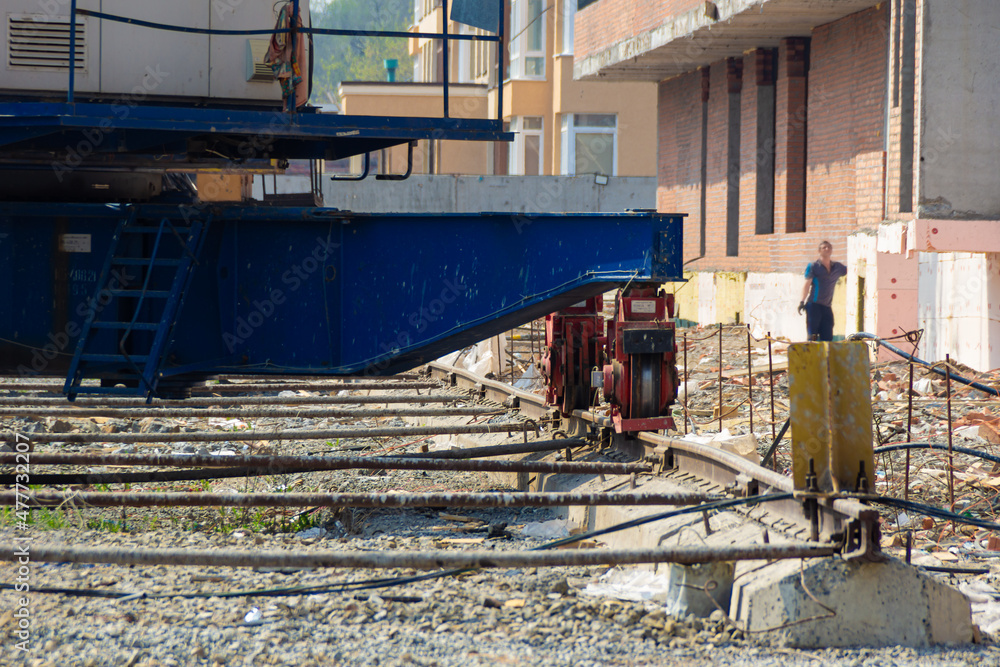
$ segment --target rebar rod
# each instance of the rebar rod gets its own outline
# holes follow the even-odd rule
[[[28,406],[13,408],[0,407],[0,417],[30,417],[35,418],[48,417],[71,418],[101,417],[124,419],[170,418],[352,418],[410,416],[449,416],[494,414],[504,412],[504,408],[484,406],[414,408],[371,408],[349,409],[325,408],[275,408],[263,407],[246,409],[237,407],[227,408],[177,408],[173,407],[133,408],[116,408],[67,405],[63,407],[44,407]]]
[[[176,470],[145,472],[107,473],[32,474],[31,481],[35,484],[55,486],[59,485],[82,484],[86,485],[160,482],[249,477],[269,475],[268,471],[248,468],[213,468],[202,470]],[[403,458],[464,459],[556,451],[571,447],[588,446],[588,441],[574,439],[542,440],[511,444],[404,454]],[[0,486],[15,485],[16,475],[0,475]],[[310,471],[290,469],[281,474],[292,474]],[[391,459],[401,455],[390,455]]]
[[[688,384],[690,380],[688,372],[688,342],[687,331],[684,334],[683,362],[684,384],[683,414],[684,418],[684,434],[688,435],[688,404],[690,396],[689,386]]]
[[[160,482],[180,482],[267,476],[273,474],[266,470],[250,468],[211,468],[207,469],[188,469],[141,472],[133,472],[44,474],[31,474],[31,484],[52,486],[114,484],[134,484]],[[13,486],[16,481],[16,474],[0,475],[0,486]],[[309,470],[286,469],[282,471],[282,475],[312,472]]]
[[[725,497],[700,493],[517,493],[505,492],[483,493],[282,493],[124,492],[66,492],[37,490],[24,494],[12,491],[0,492],[0,506],[41,507],[271,507],[392,508],[439,507],[483,508],[634,505],[639,506],[688,505],[717,501]]]
[[[749,423],[749,432],[753,435],[753,416],[754,410],[753,401],[753,390],[754,376],[752,362],[752,346],[750,326],[748,323],[746,329],[747,338],[748,386]]]
[[[725,411],[723,407],[723,326],[720,322],[719,327],[719,357],[718,361],[719,365],[718,370],[718,414],[718,425],[720,434],[723,429],[723,419]]]
[[[17,437],[22,441],[26,439],[36,443],[117,443],[121,444],[195,442],[237,442],[271,440],[326,440],[382,437],[484,433],[522,432],[536,430],[538,426],[527,422],[511,422],[502,424],[483,424],[325,429],[311,430],[306,429],[235,431],[209,432],[205,431],[178,433],[47,433],[17,434],[8,431],[0,433],[0,441],[14,442]]]
[[[142,407],[157,406],[184,407],[246,405],[355,404],[448,403],[471,400],[469,396],[451,395],[407,395],[393,394],[370,396],[305,396],[283,397],[276,396],[228,397],[208,397],[195,399],[165,400],[153,399],[150,404],[143,399],[124,398],[78,399],[72,405],[92,407]],[[35,397],[2,397],[0,401],[0,407],[31,406],[64,406],[69,404],[65,399]]]
[[[913,378],[914,364],[911,358],[909,361],[908,386],[907,433],[907,443],[912,442],[913,400]],[[910,449],[906,450],[904,477],[904,500],[909,500],[911,456]]]
[[[315,391],[328,392],[333,391],[398,390],[441,389],[441,383],[432,381],[422,382],[414,382],[409,381],[390,383],[381,382],[331,383],[304,382],[292,383],[285,382],[279,383],[250,383],[230,382],[192,387],[192,393],[234,392],[249,391],[259,392],[276,391]]]
[[[217,380],[234,380],[277,381],[299,380],[306,381],[316,381],[317,375],[304,373],[300,374],[282,372],[278,374],[253,374],[225,373],[214,376]],[[356,379],[365,381],[389,384],[402,380],[422,380],[428,376],[412,372],[385,376],[359,375],[342,375],[330,376],[331,380],[343,381]]]
[[[266,470],[273,474],[284,473],[288,470],[309,471],[355,469],[451,470],[458,471],[567,473],[574,474],[626,474],[651,471],[650,465],[637,463],[464,460],[434,459],[417,459],[401,457],[344,457],[250,456],[239,455],[227,456],[160,454],[110,454],[44,453],[35,451],[30,454],[31,466],[50,465],[178,467],[189,468],[236,467]],[[15,464],[16,453],[0,453],[0,465]]]
[[[947,417],[947,430],[948,434],[947,438],[948,450],[948,483],[950,510],[953,514],[955,510],[954,481],[953,433],[952,406],[951,373],[950,354],[946,354],[945,361],[945,366]]]
[[[591,446],[592,443],[579,439],[558,439],[554,440],[540,440],[502,445],[495,445],[404,454],[394,456],[406,458],[468,459],[497,456],[506,456],[556,451],[563,450],[575,447]]]
[[[244,383],[240,382],[203,385],[195,385],[190,388],[192,394],[246,392],[299,391],[340,391],[404,389],[408,390],[441,388],[440,382],[402,382],[388,383],[384,382],[336,383],[303,382],[295,383],[282,382],[266,383]],[[55,393],[63,393],[64,383],[57,384],[37,383],[0,383],[0,391],[27,391]]]
[[[830,556],[838,551],[834,546],[801,544],[710,547],[672,547],[637,549],[577,549],[530,551],[468,551],[446,550],[424,551],[365,551],[361,552],[323,551],[304,553],[297,551],[245,551],[229,550],[88,548],[33,544],[30,548],[31,562],[100,563],[127,565],[177,565],[209,567],[332,568],[380,568],[399,569],[555,567],[668,562],[683,564],[743,560],[805,559]],[[0,550],[0,560],[17,561],[17,548]]]
[[[772,345],[771,332],[767,332],[768,354],[769,379],[770,393],[771,424],[772,436],[772,442],[776,442],[776,424],[775,407],[774,384]],[[773,470],[777,471],[777,457],[775,456],[772,462],[773,466]]]

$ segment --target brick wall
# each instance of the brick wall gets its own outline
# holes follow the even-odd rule
[[[658,93],[658,176],[657,209],[664,212],[681,212],[689,214],[684,223],[684,258],[689,259],[699,255],[700,225],[701,122],[702,114],[701,91],[702,72],[696,71],[660,85]]]
[[[812,59],[809,88],[807,214],[807,229],[824,228],[827,234],[843,239],[857,227],[877,224],[882,217],[882,157],[884,146],[887,48],[888,39],[877,19],[885,16],[885,10],[869,10],[816,29],[812,39]]]
[[[710,68],[710,89],[708,107],[707,204],[706,211],[707,231],[706,258],[726,258],[726,220],[728,185],[727,180],[728,134],[728,91],[725,60]]]
[[[575,19],[574,36],[574,52],[577,59],[595,54],[623,40],[636,36],[663,24],[678,15],[704,7],[704,0],[600,0],[577,12]]]
[[[710,74],[706,257],[687,267],[699,271],[800,271],[815,254],[819,240],[828,238],[835,246],[835,258],[845,259],[847,234],[882,219],[883,198],[886,67],[888,40],[884,33],[888,4],[815,29],[809,47],[808,97],[804,79],[786,66],[789,49],[797,48],[795,41],[779,48],[776,85],[775,180],[775,222],[773,234],[755,234],[756,122],[756,84],[752,52],[745,57],[741,105],[741,131],[740,256],[725,257],[727,113],[726,61],[712,64]],[[659,210],[690,213],[685,230],[685,261],[698,256],[700,181],[700,76],[695,73],[661,82],[659,92],[659,161],[658,200]],[[804,153],[806,189],[803,233],[786,231],[801,213],[801,168],[794,161],[803,158],[802,148],[789,150],[798,132],[807,142]],[[806,99],[806,120],[794,111],[798,99]]]

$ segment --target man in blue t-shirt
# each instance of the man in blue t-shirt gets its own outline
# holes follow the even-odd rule
[[[833,248],[831,243],[824,240],[819,245],[819,258],[807,266],[805,272],[805,282],[798,310],[800,314],[805,311],[807,319],[807,329],[810,341],[832,341],[834,317],[831,306],[835,284],[840,277],[847,275],[846,265],[831,260]]]

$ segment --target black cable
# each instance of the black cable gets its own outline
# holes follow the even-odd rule
[[[933,443],[914,443],[912,442],[887,445],[874,448],[873,452],[876,454],[893,451],[916,449],[933,449],[937,450],[948,451],[949,447],[945,444]],[[984,451],[960,446],[952,446],[951,451],[980,458],[995,463],[1000,464],[1000,457]]]
[[[870,497],[863,500],[910,511],[914,513],[927,515],[932,517],[992,530],[1000,530],[1000,524],[982,519],[956,513],[947,510],[922,503],[884,496]]]
[[[882,346],[894,353],[919,365],[921,365],[942,376],[946,376],[946,372],[926,361],[916,357],[887,342],[883,339],[873,334],[863,332],[859,332],[848,336],[848,340],[875,340],[877,344]],[[975,381],[970,380],[954,373],[949,372],[951,379],[974,388],[990,395],[1000,397],[1000,390],[992,388]]]

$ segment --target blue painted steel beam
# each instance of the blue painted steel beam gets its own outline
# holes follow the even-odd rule
[[[169,218],[177,225],[212,214],[212,224],[182,312],[178,317],[164,375],[198,377],[222,372],[343,374],[399,372],[626,282],[681,280],[681,216],[655,213],[514,215],[508,214],[359,214],[319,208],[275,208],[235,205],[204,207],[141,205],[139,220]],[[0,203],[0,370],[10,373],[60,375],[65,372],[84,318],[102,308],[92,300],[115,226],[132,209],[124,205]],[[114,331],[97,330],[89,350],[117,354]],[[125,275],[117,278],[118,288],[137,288],[139,279]],[[99,319],[126,321],[131,312],[101,313]],[[130,340],[140,349],[144,332],[133,332]],[[128,240],[141,255],[142,234]],[[149,289],[167,289],[155,275]],[[121,369],[109,366],[103,375],[114,378]]]

